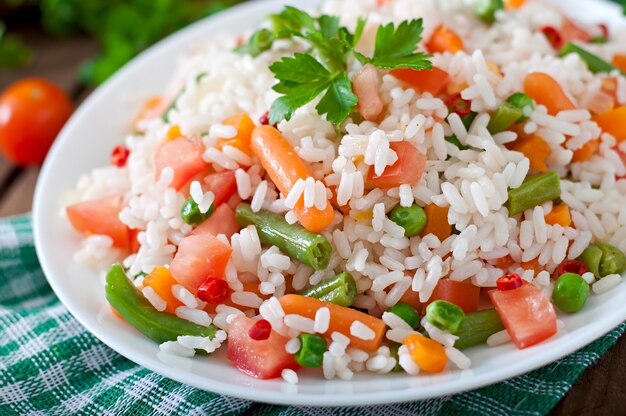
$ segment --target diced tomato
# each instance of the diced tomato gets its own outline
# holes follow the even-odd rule
[[[238,193],[234,193],[226,202],[226,206],[227,205],[233,210],[235,210],[237,207],[242,201],[243,200],[239,197]]]
[[[190,178],[199,173],[207,169],[209,165],[202,158],[204,147],[203,145],[194,141],[180,137],[173,140],[164,142],[157,151],[155,159],[156,177],[158,178],[165,167],[171,167],[174,172],[174,177],[170,186],[176,189],[181,189]]]
[[[224,234],[230,239],[233,234],[239,232],[240,228],[236,220],[234,210],[227,204],[223,204],[218,206],[210,217],[199,225],[192,231],[191,235],[204,235],[208,234],[216,236],[219,234]]]
[[[230,247],[219,240],[214,236],[210,234],[198,234],[185,237],[181,242],[169,269],[177,281],[193,293],[195,293],[200,285],[208,278],[223,278],[226,266],[230,258],[232,251]]]
[[[591,35],[585,30],[579,26],[571,20],[564,18],[560,33],[564,45],[565,44],[571,41],[579,41],[584,43],[588,43],[591,39]]]
[[[490,261],[491,264],[500,269],[504,271],[505,271],[515,263],[513,259],[510,255],[506,255],[506,256],[496,259]]]
[[[207,176],[204,179],[205,186],[202,187],[205,192],[211,191],[215,196],[214,203],[216,207],[225,202],[236,192],[237,188],[235,176],[235,171],[223,171],[225,172],[214,173]]]
[[[207,169],[201,172],[194,175],[186,181],[186,182],[179,190],[187,199],[190,195],[190,187],[193,182],[197,180],[200,184],[204,184],[203,183],[204,178],[214,172],[211,166],[207,168]]]
[[[441,279],[437,284],[429,300],[423,307],[424,308],[434,301],[437,300],[444,300],[452,303],[460,307],[466,313],[478,311],[480,288],[474,285],[469,281],[463,281],[461,282],[448,279]]]
[[[122,197],[119,195],[93,200],[80,202],[66,207],[66,212],[69,220],[73,227],[78,231],[87,234],[95,234],[106,235],[112,238],[114,246],[123,249],[128,249],[129,245],[130,230],[119,218],[119,214],[122,208]]]
[[[405,141],[399,142],[392,142],[389,147],[397,153],[398,159],[393,165],[386,167],[383,173],[379,176],[375,175],[373,165],[369,170],[367,180],[370,184],[382,188],[390,188],[405,184],[415,185],[419,183],[425,167],[427,158],[421,153],[411,144]]]
[[[401,297],[400,301],[409,305],[416,309],[418,311],[422,311],[424,307],[424,305],[420,302],[419,297],[419,293],[414,291],[410,288],[404,293],[405,294]]]
[[[139,251],[140,245],[140,244],[137,238],[140,231],[141,230],[135,229],[130,229],[129,232],[129,249],[131,253],[135,253]]]
[[[449,81],[449,76],[447,72],[436,67],[434,67],[430,70],[397,69],[390,71],[390,74],[396,78],[408,84],[420,92],[428,92],[434,96],[439,95]]]
[[[241,315],[233,320],[229,327],[229,336],[227,352],[227,357],[235,367],[245,374],[258,379],[269,379],[279,377],[284,369],[298,370],[299,366],[292,355],[285,351],[285,345],[288,339],[272,331],[268,339],[258,341],[251,338],[248,333],[256,321]]]
[[[546,294],[532,284],[525,284],[517,289],[505,291],[493,290],[488,293],[504,325],[516,346],[521,349],[534,345],[554,335],[557,330],[555,309]]]

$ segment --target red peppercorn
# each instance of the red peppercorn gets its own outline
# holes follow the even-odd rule
[[[129,149],[124,146],[120,145],[114,148],[111,155],[111,164],[120,167],[124,167],[126,164],[130,153]]]
[[[499,278],[498,278],[496,282],[498,290],[503,291],[512,290],[518,288],[522,286],[524,282],[518,274],[506,274]]]
[[[574,273],[580,275],[584,274],[588,271],[588,267],[582,262],[578,260],[570,260],[568,259],[559,264],[556,269],[553,275],[553,279],[558,279],[562,274],[567,273]]]
[[[269,112],[267,111],[260,117],[259,121],[261,125],[269,125]]]
[[[608,40],[609,36],[609,33],[608,26],[605,24],[602,23],[597,25],[599,28],[602,34],[602,38],[606,40]]]
[[[270,323],[266,319],[262,319],[255,322],[249,330],[248,335],[254,340],[258,341],[267,340],[271,333],[272,328]]]
[[[456,93],[448,97],[448,106],[452,111],[456,113],[460,116],[465,116],[471,113],[471,102],[462,98],[460,93]]]
[[[546,26],[541,29],[541,31],[546,37],[549,42],[554,49],[560,50],[563,45],[563,40],[561,35],[557,29],[551,26]]]
[[[197,297],[202,300],[209,303],[215,304],[219,304],[225,301],[228,297],[230,293],[230,289],[227,282],[225,280],[213,278],[209,278],[198,288],[197,293]]]

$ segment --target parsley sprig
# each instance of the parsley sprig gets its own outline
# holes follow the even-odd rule
[[[307,13],[297,8],[286,6],[281,13],[269,16],[269,27],[260,29],[253,34],[247,43],[237,48],[238,52],[256,56],[270,49],[276,40],[283,39],[298,41],[307,46],[306,53],[299,52],[273,63],[269,68],[278,81],[273,90],[283,95],[274,101],[270,109],[270,123],[274,124],[284,119],[290,120],[295,111],[320,96],[320,100],[316,107],[317,112],[335,125],[341,124],[352,112],[358,100],[352,89],[352,85],[347,72],[349,58],[352,56],[364,65],[369,64],[384,70],[407,68],[418,70],[431,68],[430,55],[416,51],[423,28],[421,19],[401,22],[397,27],[392,23],[380,26],[377,32],[373,57],[366,56],[355,49],[365,27],[366,22],[363,18],[358,21],[354,32],[340,25],[339,18],[335,16],[324,15],[314,18]]]

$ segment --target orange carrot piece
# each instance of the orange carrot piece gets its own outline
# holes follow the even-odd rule
[[[569,207],[564,203],[562,203],[553,207],[550,213],[545,216],[545,223],[552,225],[558,224],[564,227],[569,227],[572,222]]]
[[[442,24],[436,28],[425,46],[429,53],[442,53],[446,52],[455,53],[464,50],[464,45],[462,40],[453,30]]]
[[[551,152],[550,146],[543,139],[536,135],[520,135],[516,140],[508,144],[507,147],[511,150],[523,153],[529,160],[531,170],[542,173],[547,171],[548,167],[546,164],[546,160]]]
[[[601,128],[605,132],[611,134],[619,142],[626,140],[626,106],[622,106],[598,115],[597,115],[592,118]]]
[[[599,139],[595,139],[587,142],[580,148],[573,152],[572,162],[581,162],[585,161],[589,159],[598,151],[600,143]]]
[[[425,236],[431,233],[435,235],[442,241],[449,237],[452,231],[451,226],[448,222],[448,207],[440,207],[434,204],[429,204],[424,207],[427,218],[427,223],[420,235]]]
[[[253,133],[251,143],[252,151],[260,160],[263,167],[282,194],[286,196],[299,179],[305,179],[313,175],[305,163],[298,155],[290,144],[277,129],[271,126],[258,126]],[[321,231],[332,223],[334,216],[334,211],[331,204],[327,204],[325,210],[320,210],[315,207],[308,208],[304,207],[303,195],[295,205],[294,210],[301,225],[308,230],[314,232]]]
[[[177,307],[185,305],[175,297],[172,293],[172,286],[178,284],[178,283],[168,269],[162,266],[156,266],[144,279],[143,286],[150,286],[167,304],[165,311],[171,314],[175,314]]]
[[[514,9],[518,9],[522,7],[525,3],[526,0],[505,0],[505,7],[507,10]]]
[[[241,113],[241,114],[231,117],[223,121],[221,124],[234,127],[237,131],[236,137],[228,138],[224,138],[218,139],[217,144],[220,150],[225,146],[229,145],[234,147],[249,155],[252,155],[252,151],[250,147],[250,142],[252,133],[255,127],[254,123],[246,113]]]
[[[362,312],[349,308],[322,301],[317,299],[295,294],[283,295],[279,300],[283,309],[286,314],[297,314],[314,320],[317,311],[323,307],[327,307],[330,311],[330,321],[328,330],[323,334],[329,338],[331,334],[336,331],[346,336],[350,339],[350,346],[367,351],[375,351],[380,347],[385,331],[385,324],[382,320]],[[353,323],[357,320],[371,329],[375,334],[373,339],[365,340],[352,335],[350,329]]]
[[[615,55],[614,55],[611,64],[621,70],[622,72],[626,72],[626,55],[618,54],[617,54]]]
[[[138,124],[143,120],[160,116],[165,110],[169,104],[165,98],[158,96],[154,96],[145,101],[140,109],[133,119],[132,124],[134,130],[139,132]]]
[[[418,333],[407,336],[403,341],[403,345],[405,345],[409,351],[414,362],[424,371],[432,373],[439,373],[443,371],[447,363],[447,356],[443,345]]]
[[[536,101],[536,103],[546,106],[549,114],[554,115],[561,111],[568,110],[575,110],[575,106],[565,93],[559,83],[549,75],[541,72],[535,72],[527,75],[524,81],[524,92]]]
[[[395,69],[390,71],[390,74],[396,78],[408,84],[412,87],[421,92],[428,92],[434,96],[439,95],[446,86],[450,80],[449,75],[447,72],[436,67],[434,67],[430,70],[414,70],[409,68],[403,69]]]
[[[180,127],[179,125],[172,125],[168,130],[164,139],[166,141],[171,141],[183,136],[181,132]]]
[[[526,262],[522,262],[520,265],[521,268],[525,270],[534,270],[535,274],[537,274],[541,272],[544,268],[543,266],[539,264],[538,259],[539,258],[536,258]]]

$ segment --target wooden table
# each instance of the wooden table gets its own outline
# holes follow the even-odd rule
[[[594,365],[586,370],[578,382],[553,410],[550,415],[615,415],[626,414],[626,404],[622,403],[626,395],[626,337],[622,337],[614,347]],[[0,90],[12,82],[26,76],[38,76],[47,78],[65,89],[79,103],[89,92],[79,88],[76,79],[76,70],[81,61],[96,54],[98,47],[95,41],[80,37],[61,40],[51,40],[31,26],[20,30],[24,40],[36,50],[35,60],[25,68],[15,71],[0,72]],[[31,211],[32,196],[38,173],[38,168],[19,169],[13,166],[4,158],[0,156],[0,216],[4,216]]]

